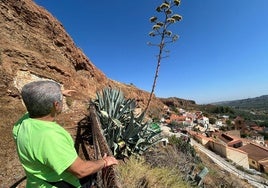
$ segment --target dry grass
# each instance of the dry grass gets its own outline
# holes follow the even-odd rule
[[[119,178],[121,179],[123,188],[184,188],[189,187],[186,182],[183,181],[181,176],[176,169],[169,168],[165,167],[160,167],[162,168],[156,167],[152,168],[149,164],[147,164],[143,158],[138,159],[134,157],[132,157],[125,163],[123,163],[118,166],[119,173],[121,177]]]

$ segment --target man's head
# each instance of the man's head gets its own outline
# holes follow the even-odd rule
[[[43,117],[52,113],[56,114],[61,112],[62,106],[62,98],[63,98],[61,90],[60,85],[55,82],[51,81],[36,81],[27,84],[23,86],[21,93],[23,101],[29,113],[30,117],[34,118],[38,118]]]

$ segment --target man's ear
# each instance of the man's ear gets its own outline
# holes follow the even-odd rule
[[[58,101],[54,101],[53,104],[53,106],[56,112],[60,112],[62,109],[62,103]]]

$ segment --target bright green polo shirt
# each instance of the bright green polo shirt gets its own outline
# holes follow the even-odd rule
[[[45,180],[51,182],[56,182],[62,180],[66,181],[72,184],[77,187],[81,187],[80,186],[79,180],[69,172],[65,171],[75,160],[78,156],[74,147],[74,143],[72,138],[68,132],[62,127],[55,122],[45,121],[29,118],[29,114],[25,114],[15,125],[13,129],[13,135],[15,140],[17,144],[17,151],[21,162],[23,166],[26,173],[27,179],[27,188],[38,187],[54,187],[42,180]]]

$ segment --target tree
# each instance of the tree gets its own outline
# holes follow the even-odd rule
[[[151,92],[145,109],[145,113],[146,113],[149,107],[155,89],[158,76],[162,58],[164,58],[163,53],[165,52],[166,44],[174,42],[178,39],[178,35],[174,34],[169,30],[170,26],[177,22],[181,20],[182,18],[179,14],[174,14],[172,10],[174,7],[178,7],[180,4],[180,0],[174,0],[172,1],[164,1],[161,5],[156,8],[156,11],[162,15],[162,19],[161,21],[158,17],[154,16],[150,18],[150,22],[153,23],[152,31],[149,34],[149,36],[154,37],[160,37],[160,42],[156,44],[149,42],[149,45],[156,46],[160,49],[159,50],[157,57],[157,65],[156,67],[154,79]]]
[[[216,119],[214,118],[209,118],[209,123],[211,124],[215,124],[216,123]]]
[[[230,121],[232,120],[228,119],[227,118],[226,123],[229,127],[230,126],[232,122]]]

